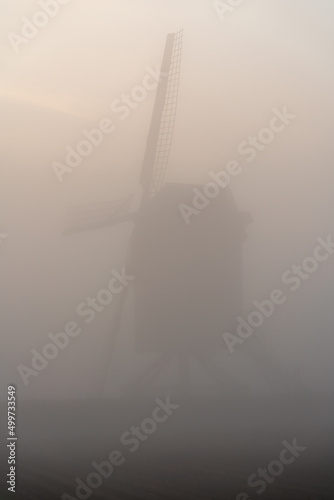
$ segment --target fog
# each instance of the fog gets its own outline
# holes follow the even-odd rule
[[[332,308],[334,260],[329,242],[333,231],[333,142],[332,137],[334,68],[332,63],[334,43],[332,24],[334,9],[331,0],[246,0],[223,15],[211,0],[161,0],[70,0],[38,32],[24,43],[11,40],[8,33],[20,34],[24,16],[30,20],[40,7],[37,1],[16,2],[0,0],[1,54],[2,59],[0,93],[2,132],[0,202],[0,233],[8,236],[0,241],[1,295],[1,400],[5,400],[7,384],[16,385],[19,401],[122,399],[124,393],[167,348],[180,349],[181,357],[161,365],[157,382],[173,387],[176,379],[186,384],[190,375],[197,390],[204,382],[206,398],[215,393],[210,363],[224,371],[222,402],[243,387],[247,398],[332,395],[333,312]],[[157,89],[147,90],[146,97],[122,114],[114,103],[150,77],[151,85],[159,76],[167,35],[184,29],[179,92],[174,132],[165,179],[167,184],[145,211],[139,209],[141,172]],[[71,207],[113,202],[131,196],[130,217],[98,227],[65,234]],[[278,288],[285,298],[250,336],[234,344],[232,354],[222,334],[237,335],[238,317],[245,320],[255,308],[254,301],[267,301]],[[44,368],[24,376],[18,366],[32,368],[33,349],[41,353],[51,334],[62,332],[70,321],[80,329]],[[231,161],[238,165],[238,172],[203,209],[195,208],[187,220],[179,205],[193,206],[194,195],[212,181],[212,172],[228,171]],[[76,167],[60,173],[59,164],[66,165],[67,147],[75,148],[85,137],[83,132],[98,128],[107,118],[109,130]],[[130,277],[110,303],[89,317],[78,314],[78,306],[106,288],[115,271]],[[321,238],[321,258],[293,291],[292,269],[314,255]],[[269,127],[272,139],[250,147],[249,140]],[[209,355],[208,366],[201,357],[189,362],[187,348]],[[158,390],[151,391],[152,409]],[[184,373],[179,366],[186,357]]]

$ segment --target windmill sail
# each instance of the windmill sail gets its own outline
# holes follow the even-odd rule
[[[176,115],[180,76],[181,61],[183,34],[183,30],[176,33],[172,33],[167,36],[165,51],[161,71],[162,80],[158,88],[153,113],[143,164],[141,176],[141,182],[143,189],[143,203],[153,196],[163,187],[164,183],[166,170],[170,153]]]
[[[167,37],[161,72],[161,81],[158,86],[144,158],[141,175],[141,183],[143,190],[142,204],[155,194],[163,187],[171,146],[175,121],[180,75],[183,30],[176,33],[169,33]],[[71,234],[113,225],[129,219],[127,215],[132,201],[132,197],[128,197],[113,202],[71,207],[67,210],[64,234]]]

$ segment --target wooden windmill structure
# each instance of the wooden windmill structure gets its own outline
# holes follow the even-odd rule
[[[136,277],[132,285],[135,289],[135,347],[139,352],[156,353],[156,360],[137,377],[131,388],[136,391],[150,387],[170,363],[177,362],[177,390],[186,393],[192,391],[190,359],[194,359],[224,393],[227,385],[238,391],[239,385],[226,374],[222,367],[213,363],[212,354],[224,347],[221,335],[224,330],[233,328],[232,323],[242,309],[242,249],[247,221],[245,215],[239,212],[228,189],[187,227],[178,210],[179,203],[185,202],[193,186],[185,184],[170,184],[165,187],[165,177],[173,136],[179,89],[183,30],[167,35],[161,71],[164,76],[158,87],[140,177],[142,193],[140,208],[136,214],[129,213],[132,197],[123,198],[114,202],[72,208],[67,211],[65,234],[114,225],[123,221],[136,220],[129,248],[126,269]],[[120,327],[129,286],[119,302],[114,318],[113,329],[109,348],[100,364],[101,370],[100,389],[105,385],[114,349],[115,338]],[[256,363],[266,364],[265,356],[260,356],[255,348]]]

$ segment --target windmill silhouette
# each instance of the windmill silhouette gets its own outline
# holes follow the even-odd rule
[[[135,288],[135,346],[138,353],[156,353],[156,360],[137,376],[130,386],[131,391],[146,391],[172,362],[177,363],[177,381],[168,391],[175,389],[182,394],[190,392],[197,388],[191,382],[191,361],[196,361],[215,383],[215,387],[225,393],[227,387],[240,392],[240,383],[235,382],[220,365],[214,364],[213,353],[224,348],[221,334],[234,328],[234,321],[242,309],[242,246],[245,239],[249,215],[238,211],[230,191],[226,190],[187,226],[178,211],[178,205],[188,198],[193,186],[186,184],[165,184],[165,177],[173,136],[179,90],[183,30],[167,35],[161,73],[168,76],[161,80],[158,87],[140,176],[141,192],[140,207],[136,214],[130,212],[132,197],[123,198],[113,202],[70,208],[67,212],[64,234],[70,234],[113,225],[134,219],[135,224],[128,250],[126,270],[136,278],[123,294],[113,317],[113,331],[109,347],[104,353],[104,359],[100,361],[100,375],[99,386],[102,391],[109,372],[117,334],[120,328],[127,295],[131,286]],[[248,353],[272,378],[276,377],[274,365],[267,357],[260,344],[253,349],[249,341]]]

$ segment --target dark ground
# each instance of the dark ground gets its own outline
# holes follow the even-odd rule
[[[239,492],[246,492],[251,500],[259,497],[264,500],[334,500],[334,473],[333,398],[328,396],[319,397],[299,396],[270,399],[247,399],[189,398],[179,401],[173,395],[170,400],[181,405],[133,454],[120,442],[120,436],[133,425],[139,425],[144,418],[150,417],[155,406],[155,396],[144,400],[135,399],[52,402],[21,402],[18,408],[18,447],[17,490],[15,494],[6,492],[3,481],[8,468],[3,447],[1,458],[2,499],[33,500],[59,500],[64,492],[75,497],[75,477],[84,478],[94,470],[90,462],[106,460],[113,449],[121,449],[125,460],[102,485],[85,498],[107,500],[135,499],[150,500],[236,500]],[[261,467],[266,468],[271,461],[277,458],[283,448],[282,441],[292,442],[294,438],[307,449],[270,484],[262,495],[258,495],[255,488],[247,487],[247,478]],[[1,414],[5,415],[5,407],[1,405]]]

